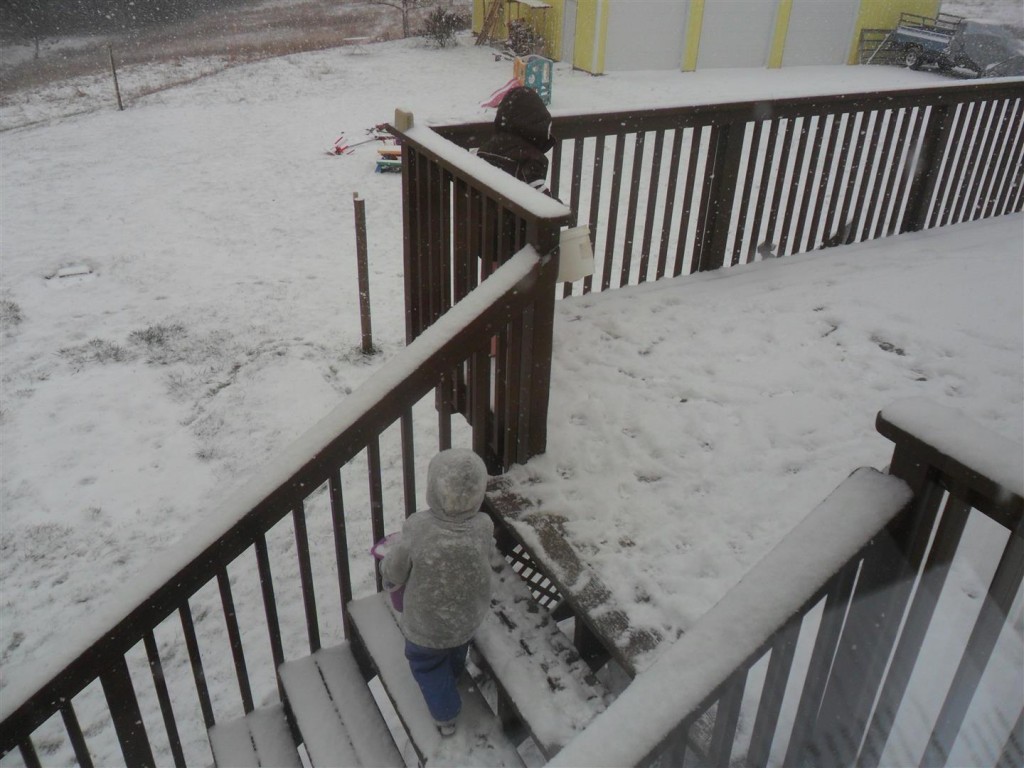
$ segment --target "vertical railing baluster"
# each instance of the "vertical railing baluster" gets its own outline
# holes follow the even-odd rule
[[[953,679],[922,759],[922,764],[939,768],[945,765],[978,685],[1024,579],[1024,518],[1019,518],[1007,542]]]
[[[504,431],[502,438],[502,455],[506,469],[514,463],[520,462],[520,418],[522,395],[524,390],[522,357],[523,335],[523,324],[520,316],[512,320],[505,353],[507,357],[507,375],[503,417]]]
[[[941,168],[956,117],[955,105],[943,104],[920,108],[925,124],[907,194],[907,206],[900,232],[919,231],[929,226],[929,219],[937,194],[941,195]]]
[[[321,643],[317,610],[305,515],[302,501],[292,508],[292,516],[304,611],[306,622],[308,640],[310,654],[320,650]]]
[[[785,205],[780,211],[781,221],[777,255],[781,257],[787,255],[791,231],[794,225],[794,220],[800,216],[797,207],[797,197],[803,179],[806,186],[803,174],[804,161],[807,151],[807,147],[812,131],[813,116],[805,115],[795,118],[799,123],[799,127],[796,148]]]
[[[472,445],[475,452],[486,460],[488,453],[487,449],[489,444],[488,426],[490,421],[489,416],[490,382],[490,369],[489,358],[486,350],[477,350],[472,357],[471,398],[472,420]]]
[[[881,692],[871,718],[857,764],[861,768],[879,765],[882,753],[907,688],[953,559],[958,548],[970,514],[970,505],[959,499],[948,497],[932,545],[888,668]]]
[[[60,707],[60,712],[72,746],[79,768],[93,768],[93,762],[87,744],[71,702],[66,700]],[[174,754],[176,766],[183,766],[183,760],[179,761],[178,756],[180,752],[180,743],[177,750]],[[175,745],[172,741],[172,751]],[[175,737],[178,735],[175,730]]]
[[[701,127],[695,126],[690,129],[690,143],[688,148],[687,167],[680,221],[675,261],[672,273],[674,277],[682,275],[687,248],[689,244],[692,256],[688,273],[695,271],[697,259],[697,247],[695,242],[689,239],[689,226],[691,221],[700,146],[702,131]]]
[[[924,107],[911,109],[913,116],[911,120],[908,110],[908,118],[911,122],[906,141],[906,151],[900,169],[900,175],[898,184],[894,192],[894,204],[891,218],[884,234],[889,237],[901,230],[902,222],[905,217],[905,206],[909,206],[908,190],[913,176],[915,164],[919,161],[921,154],[922,138],[921,125],[924,113]]]
[[[751,768],[764,768],[768,762],[794,658],[803,618],[803,613],[790,620],[775,636],[772,641],[769,663],[752,731],[751,739],[745,764]]]
[[[403,473],[403,495],[405,506],[405,516],[409,518],[416,510],[415,463],[414,436],[414,425],[412,408],[410,407],[403,412],[400,421],[401,452]]]
[[[143,768],[147,766],[156,766],[129,670],[124,657],[120,655],[99,677],[123,757],[128,766]]]
[[[452,447],[452,432],[451,428],[454,398],[457,385],[458,368],[454,374],[441,374],[435,395],[436,407],[438,414],[438,450],[446,450]]]
[[[418,198],[416,192],[419,176],[419,153],[413,146],[404,146],[403,151],[403,182],[402,189],[403,211],[403,231],[404,281],[406,312],[406,342],[409,343],[420,334],[423,326],[423,308],[421,304],[420,286],[425,276],[421,272],[421,242],[419,229]]]
[[[647,197],[647,204],[638,276],[638,283],[643,283],[647,281],[653,235],[653,229],[657,204],[665,131],[661,129],[655,132],[655,140],[652,154],[650,176]]]
[[[621,192],[622,170],[625,147],[625,134],[616,134],[616,140],[613,160],[612,179],[605,244],[605,249],[601,266],[601,291],[607,291],[611,285],[611,268],[616,247],[615,242],[617,229],[619,200]]]
[[[508,394],[509,378],[516,378],[510,374],[507,361],[507,348],[509,339],[508,326],[504,324],[498,333],[496,345],[494,349],[493,364],[493,428],[491,432],[491,449],[503,467],[512,464],[510,459],[507,464],[504,455],[506,423],[506,403]]]
[[[153,631],[145,631],[143,638],[153,681],[158,700],[175,766],[182,768],[186,765],[183,753],[176,721],[164,673],[157,643]],[[80,756],[79,763],[84,765]],[[76,756],[79,750],[76,746]],[[69,713],[73,718],[74,712]]]
[[[803,687],[795,715],[785,756],[782,764],[788,766],[803,765],[814,730],[815,722],[844,619],[859,569],[860,559],[856,558],[844,566],[831,580],[827,590],[822,614],[804,681]]]
[[[971,213],[968,220],[976,220],[983,214],[987,204],[984,193],[988,185],[989,175],[994,175],[993,167],[997,146],[997,138],[1007,118],[1008,101],[1003,100],[992,102],[992,116],[987,126],[985,142],[980,155],[980,164],[970,191],[970,201]]]
[[[244,713],[248,714],[253,711],[254,707],[241,636],[234,604],[229,577],[225,566],[218,570],[217,578],[225,621]]]
[[[886,183],[894,171],[891,165],[892,149],[897,131],[896,124],[899,119],[899,110],[890,109],[879,113],[876,123],[876,131],[872,141],[881,140],[880,150],[878,143],[873,143],[870,148],[871,157],[877,157],[877,165],[873,165],[872,182],[869,201],[864,211],[862,227],[862,240],[872,239],[878,222],[884,220],[885,208],[881,203]]]
[[[350,621],[348,613],[348,606],[352,599],[352,585],[348,541],[342,488],[339,470],[334,470],[331,474],[328,483],[335,555],[338,576],[341,614],[346,637],[350,637]]]
[[[772,119],[770,122],[761,171],[758,192],[754,208],[754,213],[750,230],[750,246],[747,251],[744,261],[748,262],[752,260],[760,247],[761,229],[768,193],[772,186],[773,179],[772,172],[780,123],[779,119]],[[771,232],[770,227],[765,237],[767,244],[771,243]]]
[[[43,768],[30,736],[23,741],[19,743],[19,749],[26,768]]]
[[[1007,154],[1009,150],[1014,128],[1021,118],[1017,113],[1019,100],[1008,98],[1006,102],[1006,107],[995,139],[989,177],[983,192],[984,205],[981,214],[984,219],[991,216],[1000,188],[999,183],[1006,165]]]
[[[961,181],[961,194],[953,220],[957,223],[969,220],[970,209],[972,202],[971,190],[973,181],[978,174],[987,134],[987,129],[991,122],[995,106],[993,102],[981,101],[977,103],[974,125],[971,135],[972,139]]]
[[[903,155],[906,148],[906,137],[911,119],[910,109],[894,108],[891,112],[890,122],[888,126],[886,142],[882,151],[881,162],[887,168],[884,180],[880,177],[879,181],[882,186],[882,192],[878,199],[878,212],[870,231],[870,239],[880,238],[886,229],[887,222],[892,215],[893,195],[897,180],[901,176]],[[898,122],[898,128],[894,127]]]
[[[747,677],[747,669],[742,669],[732,674],[723,687],[723,693],[718,702],[709,755],[711,766],[728,766],[731,762],[731,758]]]
[[[960,117],[957,127],[957,135],[949,148],[956,151],[955,159],[950,155],[949,170],[946,177],[947,190],[943,209],[939,218],[939,226],[945,226],[956,222],[956,213],[961,198],[963,178],[968,166],[968,157],[975,133],[977,115],[981,105],[977,102],[960,103]]]
[[[629,195],[625,226],[625,237],[623,247],[619,283],[618,288],[630,284],[630,274],[632,263],[632,257],[641,177],[643,164],[646,133],[642,129],[635,134],[632,165],[629,187]]]
[[[1015,166],[1020,163],[1021,142],[1024,137],[1024,99],[1017,99],[1015,106],[1015,111],[1006,137],[1004,153],[1000,161],[1001,169],[996,184],[991,194],[992,200],[992,207],[987,214],[991,216],[1000,215],[1005,212],[1006,200],[1012,181]]]
[[[806,217],[812,226],[808,236],[807,250],[817,249],[828,237],[829,225],[834,209],[830,206],[826,213],[825,202],[830,188],[836,193],[842,176],[842,163],[835,160],[837,152],[841,153],[846,144],[846,135],[849,121],[844,119],[846,113],[834,113],[828,128],[828,138],[817,195]]]
[[[743,249],[742,245],[747,229],[747,216],[752,195],[755,171],[760,150],[761,136],[763,128],[763,121],[758,120],[754,122],[747,155],[746,166],[742,187],[742,191],[738,190],[739,202],[739,213],[730,261],[731,267],[739,264]]]
[[[776,255],[781,255],[778,244],[778,220],[782,205],[782,200],[790,154],[793,144],[793,135],[795,131],[796,121],[795,117],[787,117],[775,168],[775,175],[773,191],[770,205],[764,244],[766,252],[772,252]]]
[[[852,149],[855,143],[854,134],[858,116],[853,112],[847,112],[837,116],[840,131],[837,141],[838,155],[828,169],[831,177],[829,191],[824,192],[829,201],[825,209],[823,200],[819,200],[818,210],[825,212],[820,214],[821,226],[819,236],[822,248],[836,246],[844,237],[840,211],[842,206],[845,187],[844,181]]]
[[[579,223],[581,198],[582,178],[582,173],[585,145],[584,137],[577,137],[573,144],[573,150],[569,207],[571,212],[571,216],[568,226],[574,227]],[[567,282],[563,286],[562,294],[565,298],[572,294],[572,283]]]
[[[831,142],[832,132],[826,130],[826,115],[818,115],[808,119],[813,123],[813,128],[809,128],[809,147],[806,174],[802,174],[802,181],[803,189],[799,206],[793,210],[796,223],[791,253],[798,253],[803,252],[804,233],[809,219],[813,214],[810,206],[815,184],[816,173],[821,157],[821,148],[823,139]]]
[[[850,138],[852,147],[848,155],[848,163],[846,167],[846,178],[843,190],[842,201],[835,227],[835,233],[830,239],[836,245],[852,243],[856,237],[855,221],[857,216],[853,198],[858,185],[868,128],[871,118],[871,113],[863,111],[849,117],[854,122],[853,133]]]
[[[848,243],[859,242],[867,235],[874,212],[870,202],[872,193],[878,185],[879,181],[876,171],[876,162],[880,165],[878,149],[883,127],[890,113],[884,109],[877,109],[870,112],[868,123],[865,127],[864,143],[858,166],[859,177],[855,205],[850,217],[851,226]]]
[[[187,597],[179,608],[179,615],[185,639],[194,681],[206,729],[212,728],[215,723],[213,710],[204,670],[199,645],[188,599]]]
[[[254,543],[264,611],[267,623],[268,639],[275,669],[284,663],[283,645],[269,556],[265,534],[259,533]],[[280,679],[278,683],[280,693]]]
[[[676,128],[673,132],[673,139],[668,171],[669,178],[660,237],[655,279],[660,281],[666,274],[669,243],[671,235],[680,166],[683,132],[683,128]]]
[[[705,213],[698,221],[699,226],[703,221],[704,232],[696,238],[699,245],[699,271],[706,271],[721,268],[725,263],[730,226],[735,203],[743,146],[748,125],[745,121],[713,126],[705,176],[704,191],[707,201],[701,205]]]
[[[550,168],[550,177],[549,190],[552,196],[556,198],[560,198],[561,173],[561,167],[563,155],[563,141],[556,141],[552,151],[552,158]]]
[[[595,139],[595,146],[592,170],[592,180],[590,200],[589,223],[591,245],[594,253],[597,253],[596,246],[600,208],[601,192],[603,184],[603,172],[605,149],[605,135],[597,135]],[[591,293],[593,286],[593,275],[589,275],[584,278],[583,287],[583,294]]]
[[[954,103],[949,106],[949,127],[948,138],[942,147],[942,152],[938,160],[939,173],[931,205],[926,221],[927,228],[940,226],[942,218],[947,209],[947,203],[951,206],[955,194],[952,190],[952,180],[957,168],[957,158],[961,150],[964,127],[969,111],[969,105],[965,103]]]

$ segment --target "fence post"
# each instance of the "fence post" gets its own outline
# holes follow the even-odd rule
[[[372,332],[369,289],[365,200],[359,197],[359,192],[353,193],[356,238],[358,283],[360,310],[362,343],[362,353],[368,355],[373,353]]]
[[[709,271],[724,267],[726,247],[739,175],[746,121],[739,121],[720,126],[713,161],[713,173],[709,199],[706,204],[702,200],[702,207],[706,206],[707,224],[702,242],[698,243],[699,255],[698,271]]]
[[[529,341],[531,352],[529,357],[524,356],[524,362],[532,363],[529,372],[529,389],[523,392],[524,402],[529,404],[529,421],[525,436],[526,455],[520,461],[524,462],[531,457],[543,453],[546,449],[547,422],[553,349],[554,313],[558,259],[559,227],[544,222],[530,241],[542,257],[550,257],[540,268],[536,297],[532,307],[533,318],[532,337]],[[506,464],[511,464],[511,457],[503,457]],[[520,437],[525,438],[521,430]]]
[[[123,111],[123,105],[117,77],[116,67],[112,50],[112,44],[108,44],[108,53],[115,91],[119,111]]]
[[[914,168],[913,177],[908,195],[908,204],[900,232],[919,231],[925,228],[929,206],[938,182],[939,168],[956,113],[955,105],[941,103],[932,108],[928,124]]]

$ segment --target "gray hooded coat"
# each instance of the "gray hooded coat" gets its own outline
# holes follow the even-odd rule
[[[398,543],[391,548],[381,564],[382,577],[396,586],[405,585],[404,606],[401,623],[405,637],[414,644],[435,649],[456,647],[470,640],[489,606],[491,586],[489,560],[493,545],[493,521],[479,510],[486,490],[487,474],[482,460],[471,451],[455,449],[441,452],[429,464],[426,493],[429,509],[415,513],[406,520]]]

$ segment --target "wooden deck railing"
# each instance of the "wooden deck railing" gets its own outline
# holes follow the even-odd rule
[[[945,766],[1024,576],[1024,447],[971,422],[959,413],[921,400],[899,402],[879,413],[878,430],[896,444],[888,475],[906,489],[911,501],[884,527],[871,528],[901,505],[897,492],[878,494],[865,480],[849,485],[844,498],[830,499],[802,524],[625,691],[620,698],[552,762],[558,765],[646,765],[660,757],[675,765],[683,764],[686,750],[695,750],[705,764],[765,766],[774,750],[776,765],[878,766],[926,638],[953,630],[947,618],[934,614],[970,515],[982,515],[1006,529],[1007,537],[986,594],[922,754],[910,757],[915,765]],[[1022,745],[1018,742],[1024,712],[1015,710],[993,728],[1006,743],[989,744],[999,766],[1019,764]],[[742,754],[736,754],[740,709],[747,695],[757,702]],[[782,717],[783,701],[792,680],[803,681],[794,712]],[[844,548],[861,549],[851,557],[839,555],[821,580],[821,558]],[[748,680],[751,668],[767,660],[767,670],[759,690]],[[799,662],[795,661],[798,640],[814,644]]]
[[[413,406],[432,390],[442,392],[450,372],[468,362],[478,370],[489,369],[488,346],[493,334],[533,313],[539,296],[553,294],[553,275],[533,248],[525,248],[474,293],[387,363],[361,387],[220,508],[211,511],[211,523],[162,556],[88,626],[69,627],[64,655],[41,664],[41,680],[26,686],[7,685],[0,702],[0,757],[17,748],[27,766],[75,761],[82,766],[113,764],[121,759],[129,766],[210,764],[206,730],[216,722],[236,718],[278,697],[275,670],[284,660],[304,656],[348,636],[346,607],[353,593],[353,569],[363,568],[363,582],[370,580],[369,546],[385,534],[385,488],[401,489],[401,503],[393,494],[388,516],[392,521],[416,510]],[[355,511],[365,536],[367,516],[372,537],[349,542],[353,511],[345,511],[344,497],[364,496],[368,484],[369,509]],[[400,441],[400,467],[381,467],[381,437],[396,438]],[[438,449],[452,446],[452,413],[439,410]],[[481,416],[462,440],[478,446],[492,425]],[[474,404],[488,402],[491,392],[473,385]]]
[[[529,245],[545,258],[540,279],[550,290],[540,290],[529,308],[498,331],[492,346],[493,371],[489,361],[470,362],[452,371],[439,395],[439,408],[460,412],[474,425],[486,419],[486,429],[477,430],[474,447],[495,473],[545,451],[557,262],[555,256],[560,232],[570,213],[566,207],[504,174],[427,129],[414,126],[399,133],[403,147],[403,198],[407,341],[415,339],[522,247]]]
[[[595,276],[564,287],[563,295],[616,287],[971,220],[1023,210],[1024,82],[1001,80],[878,93],[862,93],[554,117],[554,134],[560,140],[553,152],[550,189],[572,209],[571,224],[589,223],[597,264]],[[436,128],[443,135],[466,148],[478,146],[492,133],[491,124],[478,123]]]

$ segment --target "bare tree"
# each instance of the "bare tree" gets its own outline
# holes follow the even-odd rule
[[[400,12],[402,16],[402,21],[403,37],[406,38],[410,36],[409,21],[409,15],[412,10],[430,5],[435,0],[369,0],[370,4],[388,6]]]

